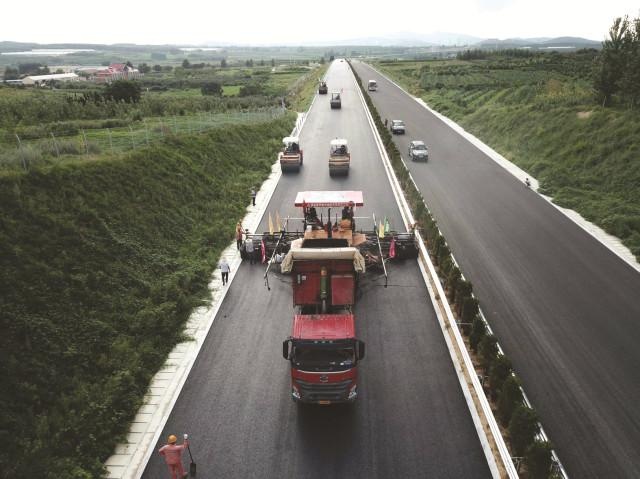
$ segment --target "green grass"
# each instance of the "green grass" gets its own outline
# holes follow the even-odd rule
[[[222,249],[232,242],[235,222],[244,214],[250,186],[260,184],[269,172],[280,138],[290,131],[294,118],[290,116],[258,124],[226,126],[197,135],[180,135],[116,159],[70,163],[28,173],[8,173],[0,178],[0,303],[2,314],[1,361],[0,416],[5,447],[0,451],[1,477],[76,478],[101,477],[103,461],[111,454],[116,443],[123,438],[151,379],[181,336],[182,328],[193,307],[205,299],[208,280]]]
[[[238,96],[241,86],[242,85],[227,85],[223,86],[223,96]]]
[[[558,204],[575,210],[610,233],[621,239],[640,260],[640,161],[640,121],[636,111],[619,108],[601,108],[593,96],[590,77],[594,53],[580,52],[571,55],[546,54],[524,59],[495,58],[488,60],[466,61],[384,62],[377,66],[401,84],[413,94],[421,97],[434,109],[446,115],[541,181],[542,192],[551,195]]]

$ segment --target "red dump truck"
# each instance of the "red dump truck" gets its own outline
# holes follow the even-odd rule
[[[294,240],[281,265],[282,273],[292,273],[293,304],[298,313],[294,315],[291,336],[283,342],[283,357],[291,362],[292,396],[294,400],[306,403],[325,404],[352,402],[357,398],[357,364],[365,356],[365,344],[357,338],[355,319],[352,309],[355,303],[355,293],[359,274],[365,272],[365,259],[354,245],[353,208],[362,205],[362,192],[303,192],[300,201],[295,202],[304,208],[306,231],[304,237]],[[316,210],[320,207],[342,209],[340,226],[328,236],[326,228],[320,228]],[[331,212],[324,217],[331,221]]]

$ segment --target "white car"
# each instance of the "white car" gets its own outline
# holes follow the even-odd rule
[[[405,125],[403,121],[401,120],[392,120],[390,126],[390,130],[392,134],[405,134]]]
[[[409,157],[414,161],[428,161],[428,149],[424,141],[419,140],[415,140],[410,142],[408,149],[409,151]]]

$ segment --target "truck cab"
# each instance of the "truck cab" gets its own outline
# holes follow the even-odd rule
[[[347,246],[344,240],[330,240],[304,239],[290,249],[282,264],[283,272],[290,272],[292,276],[293,302],[298,311],[294,316],[291,334],[283,343],[283,357],[291,362],[291,394],[294,401],[326,405],[335,403],[354,402],[357,396],[357,367],[359,360],[364,358],[365,344],[356,338],[355,319],[352,310],[355,300],[355,292],[359,272],[364,272],[364,260],[356,248]]]
[[[368,88],[367,86],[368,91],[377,91],[377,87],[378,88],[376,80],[369,80],[368,83]]]

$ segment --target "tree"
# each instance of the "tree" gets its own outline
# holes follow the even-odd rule
[[[223,58],[220,63],[221,68],[226,68],[227,66],[227,62],[225,58]]]
[[[319,63],[323,65],[324,63],[325,65],[325,59],[323,55],[322,57],[320,57]]]
[[[511,418],[516,407],[522,403],[523,397],[518,378],[511,374],[503,383],[497,406],[498,418],[503,425],[508,425]]]
[[[248,67],[253,67],[254,64],[252,59],[248,59],[247,61],[246,59],[245,65]]]
[[[552,456],[551,458],[552,448],[550,442],[536,440],[527,448],[524,459],[528,474],[528,477],[532,479],[547,479],[551,470]]]
[[[150,72],[151,71],[151,67],[146,63],[141,63],[138,67],[138,69],[141,73],[146,74]]]
[[[272,58],[271,61],[271,66],[274,67],[275,67],[275,59]]]
[[[493,334],[488,334],[483,337],[478,346],[478,352],[481,358],[482,365],[484,369],[487,374],[489,372],[493,363],[496,359],[498,354],[498,350],[497,339]]]
[[[633,109],[640,99],[640,17],[633,20],[632,25],[633,28],[629,28],[626,35],[624,45],[625,67],[623,69],[619,84],[622,95],[627,101],[630,107]]]
[[[609,31],[609,38],[603,42],[603,47],[599,58],[598,67],[595,77],[594,86],[602,101],[603,106],[608,105],[612,97],[619,89],[619,82],[623,72],[625,60],[624,53],[625,40],[629,26],[628,17],[623,18],[619,17],[615,19],[613,24]]]
[[[190,67],[190,63],[188,59],[184,59],[182,63],[182,67],[185,69],[191,68]]]
[[[162,66],[158,64],[157,64],[153,66],[153,71],[156,72],[161,72],[162,70]]]
[[[218,96],[222,94],[222,86],[220,83],[211,81],[213,82],[207,82],[202,85],[201,89],[201,93],[204,95],[218,95]]]
[[[514,455],[522,457],[530,445],[534,442],[536,434],[539,432],[539,427],[537,415],[534,410],[524,405],[520,405],[514,411],[509,424],[509,433],[510,441]]]
[[[141,97],[141,88],[139,84],[134,81],[126,80],[117,80],[106,86],[103,95],[106,100],[129,103],[137,103]]]
[[[505,355],[499,355],[493,363],[490,370],[489,375],[490,385],[491,391],[494,397],[498,396],[506,379],[512,374],[512,363]]]
[[[127,61],[126,64],[126,66],[132,69],[134,68],[134,67],[131,61]]]
[[[472,323],[471,332],[469,337],[469,341],[472,351],[477,352],[478,346],[483,337],[486,335],[487,330],[485,322],[478,316],[475,317]]]
[[[12,68],[8,66],[5,69],[4,76],[4,80],[14,80],[19,78],[19,70],[16,68]]]

